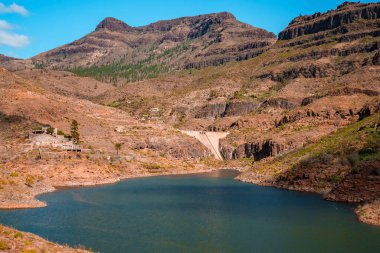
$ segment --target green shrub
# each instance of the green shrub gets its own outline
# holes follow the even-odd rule
[[[16,172],[11,172],[10,175],[12,177],[17,177],[20,175]]]
[[[0,240],[0,250],[6,250],[10,249],[10,247],[6,241],[2,240]]]
[[[23,238],[23,234],[20,232],[15,232],[14,237],[14,238],[18,239],[16,238]]]

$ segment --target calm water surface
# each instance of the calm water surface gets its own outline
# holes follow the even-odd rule
[[[265,187],[261,187],[233,180],[229,171],[204,175],[172,176],[136,179],[124,181],[117,184],[90,188],[70,189],[42,195],[38,198],[47,202],[49,207],[38,209],[7,211],[0,211],[0,222],[18,229],[31,232],[53,241],[74,246],[80,244],[101,252],[213,252],[292,253],[340,253],[380,253],[380,228],[358,223],[353,212],[353,206],[324,201],[320,196]]]

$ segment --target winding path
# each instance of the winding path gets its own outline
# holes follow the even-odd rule
[[[215,158],[219,160],[223,160],[223,158],[219,150],[219,140],[226,137],[229,133],[223,132],[213,132],[197,131],[193,131],[181,130],[181,132],[197,139],[206,147],[210,150],[215,157]]]

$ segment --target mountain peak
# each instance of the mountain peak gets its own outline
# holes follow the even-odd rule
[[[107,17],[98,24],[95,30],[108,29],[106,30],[121,32],[128,31],[134,28],[125,23],[124,22],[112,17]]]
[[[232,13],[228,12],[218,12],[220,13],[216,13],[214,14],[222,19],[236,19],[236,18]]]

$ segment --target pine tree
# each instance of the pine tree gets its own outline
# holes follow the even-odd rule
[[[79,144],[80,138],[79,132],[78,131],[78,127],[79,125],[77,121],[76,120],[72,120],[71,127],[71,133],[72,139],[74,144]]]
[[[119,151],[121,148],[122,144],[120,143],[116,143],[115,146],[115,148],[117,152],[117,157],[119,155]]]

